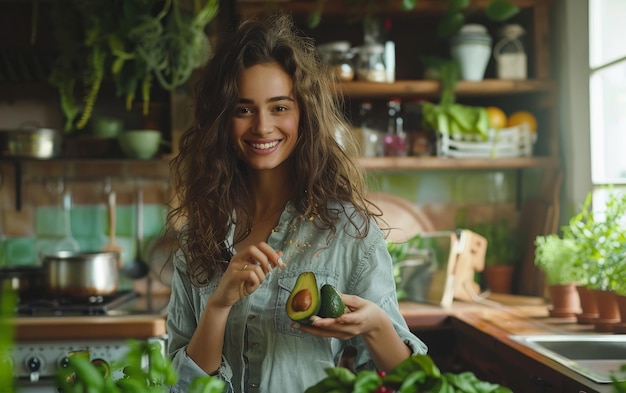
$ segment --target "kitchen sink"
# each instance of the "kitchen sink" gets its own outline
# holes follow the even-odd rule
[[[620,370],[620,366],[626,364],[626,335],[608,335],[593,334],[589,335],[513,335],[509,338],[551,359],[597,383],[612,383],[611,376],[615,376],[619,380],[626,380],[626,372]]]

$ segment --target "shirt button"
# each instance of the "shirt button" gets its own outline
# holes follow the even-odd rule
[[[253,348],[257,348],[259,345],[259,343],[258,342],[254,342],[249,345]]]
[[[249,319],[251,320],[256,318],[256,315],[249,315],[248,318]]]
[[[255,383],[251,383],[248,385],[252,388],[258,388],[259,386],[259,384]]]

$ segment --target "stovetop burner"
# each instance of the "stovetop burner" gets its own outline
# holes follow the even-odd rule
[[[41,298],[20,299],[16,309],[16,314],[22,316],[50,316],[73,315],[104,315],[108,312],[133,299],[138,297],[138,293],[128,290],[109,295],[88,296],[74,297],[63,297]]]

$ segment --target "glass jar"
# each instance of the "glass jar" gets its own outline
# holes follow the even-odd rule
[[[351,51],[351,47],[349,41],[336,41],[317,46],[320,53],[326,62],[330,65],[332,70],[340,81],[352,81],[355,75],[353,63],[353,55]]]
[[[510,24],[503,27],[499,34],[500,39],[494,47],[493,53],[496,60],[498,78],[505,79],[527,79],[527,60],[523,44],[520,38],[525,32],[523,28],[517,24]]]
[[[358,55],[356,63],[357,79],[360,80],[374,82],[387,82],[387,76],[384,58],[384,46],[379,44],[369,44],[358,47],[357,50]]]

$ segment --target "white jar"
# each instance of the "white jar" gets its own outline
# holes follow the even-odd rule
[[[476,24],[469,24],[462,27],[458,34],[451,39],[451,54],[454,60],[458,62],[460,67],[462,79],[470,81],[482,81],[492,52],[491,46],[492,40],[484,26]]]

